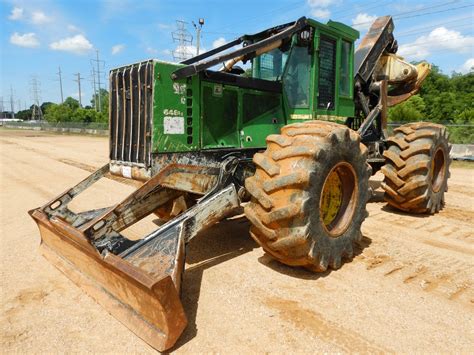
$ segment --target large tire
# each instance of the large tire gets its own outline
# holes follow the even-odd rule
[[[432,214],[437,212],[444,206],[444,194],[447,189],[447,181],[449,177],[449,166],[451,161],[449,157],[451,146],[448,141],[448,133],[444,126],[437,124],[424,122],[403,125],[395,129],[395,135],[388,139],[388,149],[383,153],[387,163],[381,169],[385,177],[382,186],[385,192],[385,199],[389,205],[406,212],[417,213],[428,213]]]
[[[250,235],[262,246],[264,250],[283,263],[292,266],[302,266],[315,271],[325,271],[329,267],[335,269],[340,268],[342,258],[353,258],[353,244],[361,238],[361,224],[367,215],[366,204],[370,194],[368,183],[371,169],[367,162],[367,149],[360,141],[359,135],[345,126],[329,122],[311,121],[306,123],[297,123],[283,127],[280,135],[271,135],[267,137],[267,149],[262,153],[256,153],[253,159],[256,166],[256,174],[246,180],[246,188],[253,198],[245,208],[246,215],[251,223]]]

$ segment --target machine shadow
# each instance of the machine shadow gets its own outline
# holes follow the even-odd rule
[[[266,253],[257,260],[264,265],[275,271],[285,275],[301,279],[308,280],[316,280],[326,277],[337,270],[328,269],[327,271],[323,272],[314,272],[302,267],[295,267],[286,265],[281,263],[268,254]],[[347,258],[343,259],[342,268],[346,263],[350,263],[354,258],[362,253],[364,249],[370,245],[372,241],[369,237],[363,236],[361,240],[354,245],[354,253],[353,257],[349,259]]]
[[[244,216],[238,216],[223,221],[201,233],[188,244],[186,254],[186,269],[183,276],[181,295],[181,300],[188,319],[188,325],[180,338],[169,352],[173,352],[187,343],[198,334],[196,319],[203,275],[204,271],[215,266],[251,251],[259,246],[249,235],[250,224]],[[315,273],[304,268],[292,267],[283,264],[266,254],[257,259],[261,264],[273,270],[291,277],[309,280],[316,280],[327,276],[335,270],[329,270],[323,273]],[[354,247],[354,257],[362,253],[371,243],[371,239],[365,236]],[[350,262],[352,259],[344,260],[344,264]]]
[[[187,327],[173,348],[169,349],[170,352],[175,351],[195,337],[197,333],[197,329],[196,318],[199,301],[203,272],[212,267],[249,252],[258,247],[257,243],[249,236],[249,221],[244,217],[232,217],[234,218],[224,220],[212,227],[204,231],[197,236],[188,244],[186,252],[186,269],[184,273],[182,282],[181,299],[188,321]]]

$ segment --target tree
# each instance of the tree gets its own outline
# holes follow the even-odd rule
[[[422,97],[418,95],[414,95],[408,100],[389,109],[388,117],[390,121],[395,122],[405,122],[420,121],[424,119],[425,115],[425,103]]]
[[[31,109],[25,109],[27,110],[22,110],[17,112],[15,115],[16,118],[23,120],[29,120],[31,119],[32,111]]]
[[[64,105],[68,106],[70,109],[75,110],[79,109],[80,107],[79,101],[71,97],[67,97],[63,104]]]
[[[40,106],[41,110],[43,113],[46,112],[47,108],[54,103],[50,102],[43,102]]]
[[[102,88],[100,90],[100,103],[101,109],[100,111],[105,113],[108,114],[109,99],[109,95],[108,91]],[[98,103],[99,103],[98,99],[98,95],[99,94],[95,93],[92,98],[91,101],[91,106],[95,108],[96,106],[98,109]],[[96,99],[97,101],[97,107],[96,104]]]
[[[44,114],[44,118],[49,122],[65,122],[72,121],[72,118],[74,110],[65,102],[64,104],[53,104],[48,106],[45,113]]]

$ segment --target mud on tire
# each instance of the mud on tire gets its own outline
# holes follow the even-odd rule
[[[256,174],[246,180],[246,188],[252,196],[251,202],[245,207],[245,213],[251,224],[250,235],[270,254],[284,264],[305,267],[315,271],[324,271],[329,267],[333,269],[339,268],[343,258],[352,258],[354,242],[361,239],[361,224],[367,215],[366,203],[370,196],[368,182],[372,168],[366,163],[367,149],[360,141],[359,135],[345,126],[330,122],[312,121],[305,123],[297,123],[283,127],[280,135],[271,135],[267,137],[267,149],[262,153],[256,153],[253,159],[256,166]]]
[[[400,210],[413,213],[436,213],[444,206],[444,194],[447,189],[447,181],[449,177],[449,166],[451,161],[449,157],[451,146],[448,141],[448,134],[445,127],[438,124],[423,122],[402,125],[394,130],[395,135],[388,139],[388,149],[383,153],[387,163],[380,169],[385,176],[382,186],[385,192],[385,199],[388,204]]]

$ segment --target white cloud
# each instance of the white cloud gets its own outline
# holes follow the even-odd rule
[[[325,8],[330,6],[339,2],[338,0],[308,0],[307,2],[310,7],[316,7]]]
[[[73,32],[82,32],[82,30],[76,26],[71,24],[70,23],[67,27],[68,31]]]
[[[81,34],[79,34],[72,37],[68,37],[55,42],[51,43],[49,47],[54,50],[70,52],[76,54],[85,54],[93,49],[93,45],[89,41],[88,39]]]
[[[330,16],[331,12],[327,9],[320,8],[316,8],[311,11],[312,16],[322,19],[328,19]]]
[[[429,34],[418,37],[414,42],[406,44],[400,45],[398,52],[400,55],[405,56],[410,60],[425,59],[434,51],[445,50],[451,53],[468,53],[474,45],[474,36],[465,36],[457,31],[449,30],[444,27],[438,27],[430,32]]]
[[[167,24],[162,23],[158,23],[158,28],[162,29],[163,30],[168,30],[172,28],[172,26]]]
[[[310,8],[311,15],[317,18],[322,19],[327,19],[331,16],[331,11],[327,8],[339,2],[339,0],[307,0],[307,3]]]
[[[123,44],[116,44],[118,45],[114,45],[111,50],[112,55],[115,55],[121,52],[125,49],[125,45]]]
[[[30,48],[38,47],[40,44],[39,40],[37,38],[35,33],[26,33],[22,35],[16,32],[11,35],[10,40],[11,43],[18,46]]]
[[[149,47],[146,48],[145,51],[150,54],[154,54],[153,55],[158,53],[158,50],[154,48],[149,46]]]
[[[469,73],[474,71],[474,56],[473,58],[469,58],[462,66],[460,70],[463,73]]]
[[[168,49],[165,49],[160,52],[165,55],[170,56],[172,55],[172,51]]]
[[[33,24],[40,25],[48,23],[52,21],[52,19],[46,15],[41,11],[36,11],[32,13],[31,17],[31,21]]]
[[[212,47],[213,49],[221,46],[227,43],[226,42],[226,41],[224,37],[219,37],[219,38],[214,41],[213,40]]]
[[[24,11],[23,8],[15,7],[14,7],[11,12],[11,13],[8,18],[11,20],[20,20],[23,16]]]
[[[377,18],[377,16],[375,15],[370,15],[366,13],[360,13],[353,19],[352,20],[352,27],[360,31],[368,30],[372,24]]]

